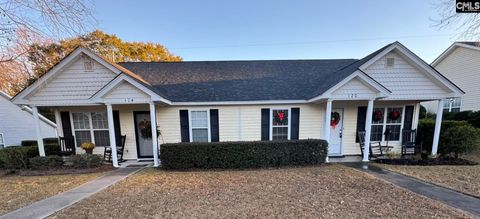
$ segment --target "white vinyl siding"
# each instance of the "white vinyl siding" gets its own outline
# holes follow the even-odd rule
[[[9,146],[16,146],[20,145],[22,140],[36,140],[37,138],[36,130],[35,126],[35,122],[31,113],[21,107],[14,104],[7,98],[0,94],[0,133],[3,133],[4,137],[4,145],[8,147]],[[41,138],[56,138],[56,128],[43,120],[40,121]]]
[[[461,111],[471,110],[476,111],[480,110],[480,101],[477,100],[480,95],[479,77],[480,73],[480,51],[473,49],[461,47],[458,47],[440,62],[436,64],[435,68],[441,73],[458,86],[466,93],[462,96],[460,112]]]
[[[116,103],[147,103],[151,101],[151,100],[150,96],[136,87],[132,85],[128,82],[123,81],[114,89],[103,97],[102,99],[107,102]]]
[[[435,79],[433,79],[424,72],[421,71],[408,62],[397,53],[393,51],[376,61],[365,69],[365,72],[392,92],[388,98],[384,100],[411,100],[420,99],[429,100],[448,95],[450,92],[443,85],[435,83]],[[385,68],[386,57],[392,57],[395,59],[393,68]]]
[[[353,79],[343,85],[336,90],[332,93],[332,98],[343,99],[369,99],[377,97],[377,91],[375,91],[357,78],[353,78]]]
[[[53,78],[46,82],[44,84],[38,91],[28,98],[32,103],[39,102],[45,103],[46,102],[53,105],[63,105],[67,103],[74,103],[78,104],[85,103],[90,103],[89,98],[101,88],[114,78],[117,75],[98,62],[94,61],[94,71],[84,71],[84,65],[83,58],[79,56],[73,63],[66,67]]]

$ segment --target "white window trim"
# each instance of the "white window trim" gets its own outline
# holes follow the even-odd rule
[[[3,143],[1,145],[0,143],[0,147],[3,147],[3,149],[6,145],[5,137],[3,133],[0,133],[0,140],[1,138]]]
[[[458,108],[459,110],[460,111],[461,111],[462,103],[463,102],[461,97],[457,97],[457,98],[448,98],[444,101],[448,101],[449,105],[448,108],[443,107],[443,110],[447,110],[448,112],[452,112],[452,109]],[[460,103],[458,107],[454,107],[453,104],[454,100],[458,98],[459,100]]]
[[[94,131],[109,131],[108,124],[106,129],[97,129],[93,128],[92,112],[93,113],[100,113],[105,111],[99,110],[93,110],[91,111],[70,111],[70,118],[72,134],[73,135],[75,139],[74,144],[75,142],[75,147],[80,147],[77,143],[75,133],[75,131],[90,131],[91,140],[96,146],[101,147],[108,147],[109,145],[104,146],[102,145],[97,145],[95,141]],[[75,129],[74,124],[73,117],[73,113],[85,113],[88,115],[89,123],[89,129]]]
[[[404,116],[405,110],[405,106],[401,106],[397,105],[398,106],[393,105],[395,106],[382,106],[374,107],[374,109],[383,108],[384,110],[384,115],[382,126],[382,138],[380,142],[386,142],[385,135],[384,135],[386,128],[387,125],[398,125],[398,123],[387,123],[388,109],[389,108],[402,108],[401,116],[402,116],[401,120],[401,124],[399,136],[399,140],[389,140],[389,142],[401,142],[402,138],[402,131],[403,131],[405,115]],[[380,126],[380,124],[373,124],[372,122],[371,126]]]
[[[273,117],[272,117],[274,109],[275,110],[287,110],[288,112],[288,123],[287,128],[288,126],[287,136],[287,140],[291,140],[291,108],[270,108],[269,119],[269,140],[272,141],[273,139],[273,125],[272,121]]]
[[[194,109],[190,110],[190,109],[188,110],[189,116],[189,137],[190,142],[193,142],[193,138],[192,129],[193,129],[192,124],[192,111],[205,111],[207,114],[207,126],[208,142],[211,142],[211,132],[210,115],[210,109]]]

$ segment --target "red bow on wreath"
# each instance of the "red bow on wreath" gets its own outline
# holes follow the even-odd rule
[[[284,112],[277,112],[277,115],[280,121],[283,121],[285,115]]]

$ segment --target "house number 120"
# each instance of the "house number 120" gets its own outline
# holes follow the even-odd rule
[[[348,98],[352,99],[356,99],[358,95],[357,93],[351,93],[353,94],[348,94]]]

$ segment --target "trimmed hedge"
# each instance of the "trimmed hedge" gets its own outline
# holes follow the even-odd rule
[[[88,168],[99,167],[99,166],[103,165],[104,161],[103,157],[99,155],[93,154],[78,154],[70,157],[70,161],[72,162],[72,167],[77,168]]]
[[[30,167],[30,158],[33,158],[39,156],[38,148],[36,141],[22,141],[22,146],[11,146],[0,150],[0,168],[7,169],[25,169]],[[57,140],[49,139],[44,139],[44,146],[45,152],[47,156],[52,155],[58,155],[60,149]]]
[[[306,140],[278,141],[228,142],[196,143],[177,143],[163,144],[160,148],[160,158],[162,162],[162,167],[166,169],[188,169],[197,168],[206,169],[221,168],[225,169],[238,168],[277,167],[291,165],[310,165],[324,163],[328,148],[328,144],[325,140],[311,139]]]
[[[29,159],[29,165],[30,165],[32,169],[43,169],[58,168],[58,167],[63,165],[64,163],[63,158],[57,155],[49,155],[51,156],[39,157],[34,157]]]
[[[468,122],[464,121],[443,120],[442,123],[439,142],[438,153],[442,155],[447,155],[453,153],[457,155],[462,153],[462,151],[468,152],[472,150],[471,148],[477,146],[473,142],[478,141],[478,134],[471,134],[474,133],[478,133],[478,130],[472,127]],[[431,119],[423,119],[419,121],[418,128],[417,142],[422,142],[422,150],[431,151],[431,147],[433,142],[433,138],[435,125],[435,121]],[[463,142],[464,143],[456,144],[459,142]],[[461,134],[463,133],[468,135]]]
[[[477,128],[480,128],[480,111],[462,111],[460,112],[444,112],[442,119],[445,120],[446,120],[467,121],[468,123]]]

